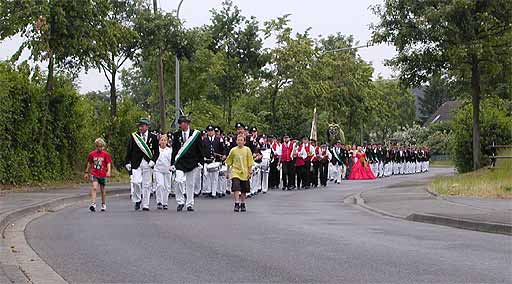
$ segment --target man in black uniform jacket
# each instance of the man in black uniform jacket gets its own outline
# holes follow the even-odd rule
[[[205,192],[202,194],[210,194],[211,197],[214,198],[225,196],[225,187],[224,191],[220,189],[219,182],[220,164],[225,158],[224,153],[224,144],[219,137],[215,135],[215,129],[213,125],[209,125],[206,129],[208,135],[203,139],[203,143],[206,150],[206,163],[211,164],[215,162],[219,162],[219,168],[207,168],[207,172],[203,179],[203,183]]]
[[[159,155],[159,142],[156,135],[149,133],[149,127],[150,123],[148,119],[143,118],[139,120],[137,125],[139,129],[137,132],[132,133],[128,142],[126,155],[125,158],[125,166],[130,175],[132,190],[132,200],[135,204],[135,210],[139,210],[142,202],[142,211],[149,211],[149,199],[152,188],[151,184],[152,170]]]
[[[190,128],[190,119],[185,116],[180,116],[178,122],[180,129],[173,134],[172,153],[172,169],[176,171],[176,182],[178,186],[176,193],[176,200],[178,204],[177,211],[181,211],[186,204],[187,211],[194,211],[194,197],[195,189],[200,187],[200,181],[201,166],[205,161],[205,149],[201,140],[201,131]],[[184,196],[186,192],[186,201]]]

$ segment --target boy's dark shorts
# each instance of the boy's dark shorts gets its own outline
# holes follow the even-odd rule
[[[248,180],[246,180],[244,181],[237,178],[233,178],[232,181],[232,192],[250,193],[250,184]]]
[[[106,186],[107,180],[107,178],[105,177],[101,178],[101,177],[92,176],[91,178],[93,182],[95,181],[99,182],[97,183],[103,186]]]

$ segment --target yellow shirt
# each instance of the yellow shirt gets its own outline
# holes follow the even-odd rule
[[[241,148],[237,146],[237,147],[232,148],[225,162],[231,169],[231,178],[237,178],[241,180],[245,181],[249,179],[249,171],[252,167],[254,163],[251,150],[248,147],[244,146]]]

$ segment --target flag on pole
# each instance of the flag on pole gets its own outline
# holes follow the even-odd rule
[[[313,114],[312,127],[311,125],[310,139],[314,139],[314,140],[318,141],[317,136],[317,111],[315,106]]]

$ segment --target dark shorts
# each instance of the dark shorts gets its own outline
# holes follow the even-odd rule
[[[106,186],[107,180],[107,178],[105,177],[101,178],[101,177],[92,176],[91,178],[93,182],[98,182],[98,184],[105,186]]]
[[[250,193],[250,185],[248,180],[244,181],[237,178],[233,178],[232,181],[232,192]]]

